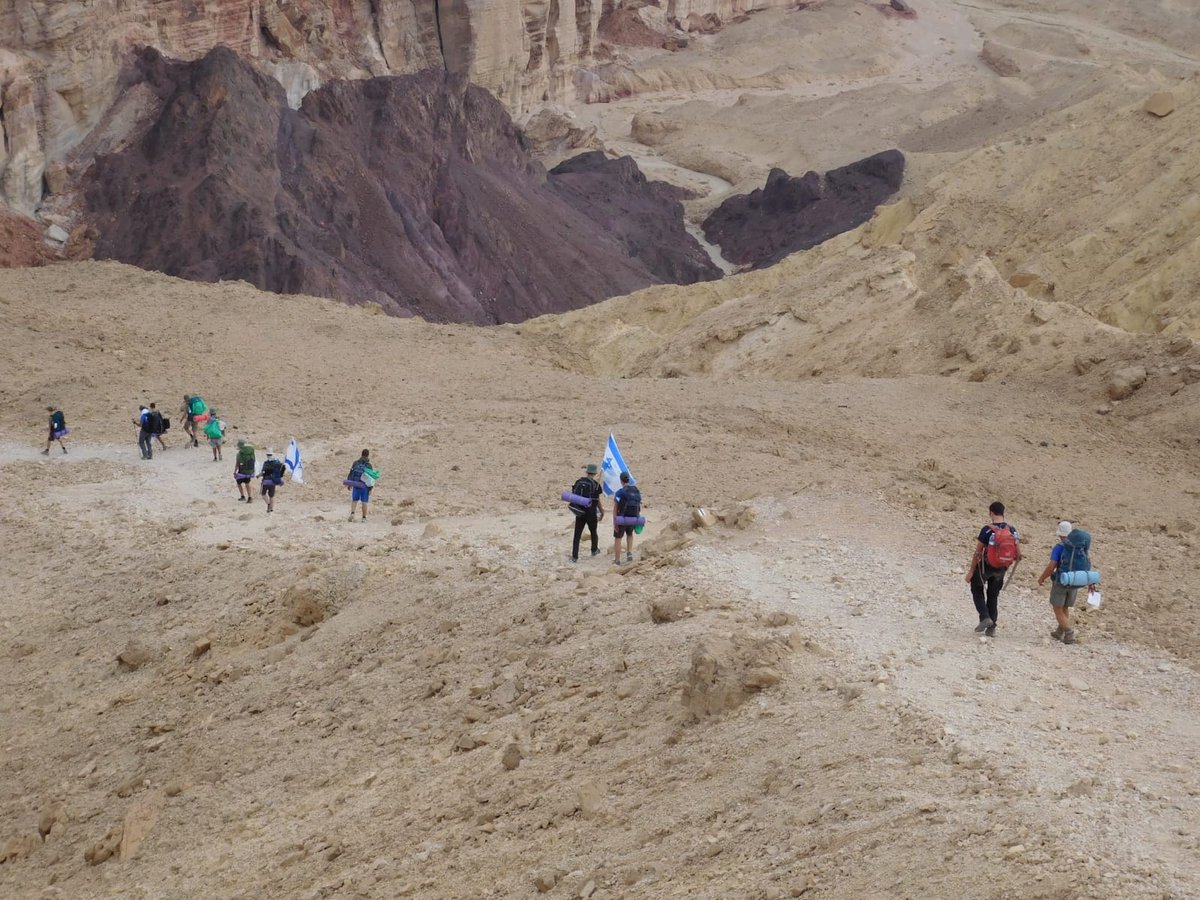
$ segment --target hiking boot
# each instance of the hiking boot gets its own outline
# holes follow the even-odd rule
[[[628,562],[632,562],[634,557],[632,553],[628,551],[625,555],[625,561]]]
[[[579,562],[578,561],[578,557],[574,556],[570,556],[570,562],[575,563]]]
[[[1073,644],[1077,643],[1075,633],[1073,628],[1069,628],[1064,631],[1061,639],[1064,644]]]
[[[65,456],[68,453],[68,449],[66,447],[62,447],[62,452]]]
[[[984,633],[986,637],[994,638],[996,634],[996,626],[994,625],[987,628]]]
[[[599,548],[591,550],[591,554],[593,557],[598,555],[602,552]]]
[[[987,629],[995,627],[992,619],[986,617],[981,620],[974,630],[977,633],[984,633]]]
[[[49,455],[49,448],[48,448],[40,452],[43,455]]]
[[[1063,640],[1064,632],[1061,627],[1057,627],[1049,633],[1053,640]]]

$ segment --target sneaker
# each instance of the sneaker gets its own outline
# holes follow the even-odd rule
[[[993,624],[993,626],[987,628],[984,633],[986,637],[994,638],[996,634],[996,628]]]
[[[984,633],[987,629],[995,627],[992,619],[986,617],[981,620],[974,630],[977,633]]]
[[[353,522],[355,518],[354,514],[352,513],[351,513],[348,519],[349,522]]]
[[[1073,644],[1077,643],[1075,633],[1073,628],[1069,628],[1064,631],[1061,639],[1064,644]]]
[[[571,563],[578,563],[578,557],[574,556],[569,557]]]
[[[66,447],[62,447],[62,452],[65,456],[68,453],[68,449]]]
[[[43,455],[49,455],[49,448],[48,448],[40,452]]]
[[[632,562],[634,558],[632,552],[627,552],[625,555],[625,562]]]
[[[621,561],[616,559],[615,558],[612,562],[613,565],[619,566],[621,565]]]
[[[242,502],[245,501],[246,498],[242,496],[239,496],[238,501],[238,502]]]
[[[1049,633],[1052,639],[1061,641],[1063,639],[1064,633],[1063,629],[1061,627],[1057,627]]]
[[[602,552],[601,551],[600,549],[594,549],[590,552],[593,557],[598,555]]]

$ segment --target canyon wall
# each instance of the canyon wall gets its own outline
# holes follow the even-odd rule
[[[570,103],[575,97],[576,74],[603,52],[598,31],[601,17],[624,4],[663,29],[693,13],[733,17],[749,8],[783,4],[777,0],[666,0],[666,7],[629,0],[487,0],[172,0],[0,0],[0,199],[21,213],[33,213],[45,193],[54,193],[62,177],[55,166],[99,122],[119,93],[121,72],[136,47],[153,47],[172,59],[194,60],[220,44],[251,60],[282,84],[294,109],[307,91],[330,79],[409,73],[439,67],[464,76],[492,93],[518,117],[545,103]]]

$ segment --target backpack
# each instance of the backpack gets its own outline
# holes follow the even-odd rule
[[[212,439],[220,439],[223,435],[222,423],[217,418],[212,418],[204,428],[205,435]]]
[[[368,488],[373,487],[380,476],[380,472],[374,469],[368,464],[360,471],[359,480]]]
[[[1018,543],[1011,527],[1006,524],[1002,527],[992,527],[991,532],[991,537],[985,552],[985,561],[987,566],[992,569],[1006,569],[1014,563],[1019,556]]]
[[[160,433],[164,433],[164,434],[170,430],[171,423],[169,418],[164,416],[160,418],[162,423]]]
[[[1058,563],[1058,572],[1084,572],[1092,570],[1089,556],[1091,540],[1091,535],[1082,529],[1074,528],[1067,536],[1064,542],[1064,548]]]
[[[204,414],[207,410],[207,406],[201,397],[193,395],[191,399],[190,404],[190,411],[194,416]]]
[[[53,411],[51,418],[51,425],[54,431],[62,431],[65,427],[65,417],[62,411]]]
[[[282,482],[285,473],[283,463],[275,459],[264,462],[262,469],[262,475],[264,479],[277,482]]]
[[[241,466],[253,465],[255,458],[255,446],[247,444],[238,449],[237,458],[237,463]]]
[[[623,500],[621,507],[621,516],[628,518],[636,518],[640,516],[640,510],[642,501],[639,489],[635,486],[631,484],[622,487],[621,489]]]
[[[591,478],[585,477],[580,477],[573,485],[570,492],[581,497],[594,497],[594,483]],[[568,508],[578,517],[588,516],[589,510],[595,507],[594,501],[592,507],[584,507],[572,502],[568,504]]]
[[[146,429],[152,434],[161,435],[165,430],[161,413],[156,410],[150,410],[147,415],[146,424]]]

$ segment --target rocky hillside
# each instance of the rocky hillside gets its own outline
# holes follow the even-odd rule
[[[631,161],[608,163],[597,153],[548,174],[530,155],[505,109],[485,91],[445,72],[328,83],[307,96],[299,111],[289,109],[282,88],[225,48],[192,63],[170,63],[151,50],[143,54],[129,94],[149,93],[158,99],[142,133],[116,153],[101,155],[80,180],[86,215],[99,232],[95,255],[198,280],[242,279],[267,290],[377,303],[388,312],[439,321],[510,322],[547,312],[570,309],[662,281],[695,282],[721,274],[685,229],[677,190],[648,184]]]

